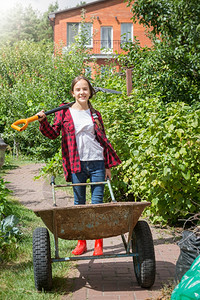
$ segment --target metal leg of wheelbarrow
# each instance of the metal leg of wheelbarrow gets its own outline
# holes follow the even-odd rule
[[[121,236],[125,249],[127,254],[130,253],[131,242],[128,243],[128,246],[126,240],[123,234]],[[109,189],[112,201],[113,202],[117,202],[114,196],[113,191],[111,186],[110,181],[111,180],[107,179],[107,182]]]
[[[51,183],[50,184],[52,188],[52,192],[53,202],[53,206],[57,206],[56,203],[55,190],[54,185],[55,187],[55,178],[53,175],[51,178]]]
[[[56,212],[54,209],[53,214],[53,233],[54,237],[55,253],[55,258],[59,258],[59,254],[58,241],[57,229],[56,218]]]
[[[109,189],[112,201],[113,202],[117,202],[114,196],[113,192],[110,182],[109,178],[108,180],[107,178],[107,182]]]
[[[126,240],[123,234],[121,236],[126,252],[126,253],[130,253],[128,251],[128,248]],[[129,246],[129,250],[130,252],[130,248]]]

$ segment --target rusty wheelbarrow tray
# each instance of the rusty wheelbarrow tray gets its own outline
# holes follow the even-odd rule
[[[36,228],[33,234],[33,258],[35,285],[38,290],[50,290],[52,283],[52,263],[59,262],[79,260],[83,260],[125,257],[132,257],[136,279],[141,287],[149,288],[154,284],[155,278],[155,256],[152,235],[147,221],[138,221],[145,207],[149,206],[151,202],[117,202],[114,197],[109,180],[99,184],[108,184],[112,200],[112,203],[79,205],[61,208],[56,206],[55,193],[55,188],[73,186],[73,184],[61,185],[55,185],[53,179],[52,186],[54,205],[51,209],[34,210],[35,214],[42,219],[47,228],[41,227]],[[107,254],[99,256],[85,256],[59,257],[58,237],[65,240],[90,240],[117,236],[121,235],[125,249],[125,253],[121,254]],[[50,241],[48,229],[53,233],[55,245],[55,258],[51,258]],[[128,232],[128,238],[126,242],[124,234]],[[82,185],[90,185],[98,183],[87,183]]]

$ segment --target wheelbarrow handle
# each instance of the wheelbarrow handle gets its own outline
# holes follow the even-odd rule
[[[12,128],[20,132],[26,129],[29,123],[37,120],[40,118],[38,115],[35,115],[26,119],[22,119],[18,120],[11,125]],[[53,109],[46,112],[45,111],[45,115],[49,115],[58,111],[62,110],[71,106],[74,102],[72,102],[67,104],[66,104]],[[25,124],[21,127],[17,125],[21,125],[23,124]]]

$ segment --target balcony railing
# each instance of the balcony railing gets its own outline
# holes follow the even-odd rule
[[[111,41],[105,40],[93,40],[92,46],[89,47],[87,47],[91,49],[91,54],[107,54],[116,53],[120,53],[124,50],[122,48],[123,46],[123,42],[119,40],[109,40]]]
[[[90,54],[93,55],[103,55],[104,57],[108,55],[110,56],[112,54],[119,54],[125,51],[123,49],[123,44],[128,42],[124,41],[118,40],[92,40],[91,43],[87,43],[86,47],[90,50]],[[68,50],[68,46],[67,46],[63,48],[63,51],[67,51]]]

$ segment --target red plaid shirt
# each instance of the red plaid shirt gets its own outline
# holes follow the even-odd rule
[[[75,133],[75,129],[72,117],[69,109],[67,108],[62,110],[55,113],[54,125],[53,123],[52,127],[47,120],[48,119],[44,119],[40,124],[40,130],[42,134],[51,139],[56,139],[60,134],[60,130],[62,133],[62,158],[64,173],[66,180],[70,181],[71,177],[71,173],[77,173],[81,171],[80,159],[77,147]],[[104,149],[104,156],[105,168],[110,168],[119,165],[121,161],[114,150],[111,144],[107,138],[105,132],[101,115],[98,111],[95,111],[102,126],[103,130],[98,127],[91,113],[91,115],[94,125],[95,134],[97,140]]]

